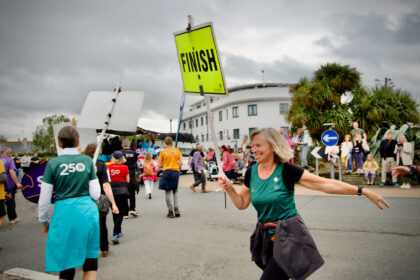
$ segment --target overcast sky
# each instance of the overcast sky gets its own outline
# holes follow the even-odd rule
[[[302,77],[310,77],[320,65],[332,62],[350,65],[362,73],[362,84],[372,88],[375,79],[391,78],[396,87],[409,91],[416,100],[420,101],[420,0],[391,1],[387,0],[376,1],[362,0],[344,1],[330,0],[308,1],[282,1],[278,0],[262,1],[234,0],[188,1],[114,1],[42,1],[0,0],[0,133],[13,141],[24,136],[30,138],[37,125],[41,124],[42,118],[54,114],[65,114],[69,117],[78,117],[88,92],[102,90],[112,90],[120,80],[123,90],[141,90],[145,92],[145,102],[139,124],[144,128],[163,132],[169,130],[169,118],[177,119],[182,89],[181,79],[173,33],[187,27],[187,15],[192,14],[196,25],[212,20],[228,87],[262,81],[262,68],[265,82],[295,83]],[[187,96],[187,103],[197,101],[195,97]]]

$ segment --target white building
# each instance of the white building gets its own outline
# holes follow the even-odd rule
[[[229,95],[226,97],[210,97],[210,108],[213,113],[218,145],[229,145],[236,148],[240,146],[245,135],[249,137],[254,129],[259,128],[271,127],[277,129],[284,127],[287,132],[289,124],[286,120],[286,115],[291,103],[290,84],[268,83],[262,84],[255,84],[240,86],[229,89]],[[203,99],[190,105],[189,109],[184,109],[180,130],[181,133],[190,133],[195,137],[196,141],[207,147],[213,146],[208,125],[208,118],[205,104]]]

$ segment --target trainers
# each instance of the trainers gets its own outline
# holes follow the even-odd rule
[[[196,192],[195,187],[193,185],[189,188],[191,188],[193,192]]]
[[[404,182],[400,187],[400,189],[405,189],[406,188],[406,184]]]
[[[148,198],[151,199],[152,198],[152,194],[150,193],[149,192]]]
[[[201,193],[208,193],[210,191],[204,190],[202,190]]]
[[[123,234],[121,231],[120,233],[118,233],[117,237],[120,238],[124,235]]]
[[[122,218],[127,219],[129,218],[129,216],[125,216]]]
[[[393,185],[393,186],[398,187],[400,186],[396,181]]]
[[[9,221],[9,224],[13,224],[19,221],[19,219],[17,218],[14,219]]]
[[[405,187],[407,189],[411,189],[411,186],[408,182]]]
[[[113,235],[112,239],[111,237],[111,242],[116,245],[120,243],[118,238],[117,235]]]
[[[380,186],[385,186],[385,184],[386,183],[382,182],[381,181]]]
[[[108,256],[110,252],[110,248],[109,247],[107,251],[103,251],[101,252],[102,256],[103,257],[107,257]]]
[[[181,215],[179,209],[176,208],[174,209],[175,217],[180,217]]]
[[[139,216],[139,214],[132,210],[131,212],[130,210],[130,215],[134,216],[135,217]]]
[[[174,212],[175,211],[168,211],[167,217],[170,218],[174,218],[175,217]]]

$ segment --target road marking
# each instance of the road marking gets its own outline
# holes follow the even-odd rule
[[[4,271],[3,274],[12,276],[21,277],[26,279],[35,280],[57,280],[57,275],[49,274],[41,272],[31,270],[23,268],[15,268]]]

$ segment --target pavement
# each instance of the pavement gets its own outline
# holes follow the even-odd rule
[[[249,236],[255,224],[255,210],[251,207],[243,211],[237,211],[228,198],[228,209],[224,209],[222,194],[217,192],[219,188],[217,181],[207,183],[208,194],[201,194],[199,185],[195,194],[189,188],[193,181],[192,174],[180,175],[180,203],[182,214],[181,219],[167,219],[165,209],[163,192],[157,190],[156,184],[152,200],[145,199],[143,188],[137,197],[139,217],[125,220],[123,225],[125,234],[120,245],[112,247],[110,258],[100,258],[99,279],[131,279],[257,279],[261,272],[249,261],[248,242]],[[297,209],[304,218],[327,264],[310,279],[332,279],[339,274],[341,279],[369,279],[398,278],[403,275],[406,280],[420,273],[417,263],[419,254],[413,244],[419,244],[420,232],[420,221],[417,215],[419,208],[420,189],[418,185],[409,190],[392,187],[368,186],[373,190],[386,197],[391,204],[391,208],[380,212],[368,202],[355,196],[334,196],[295,185]],[[49,279],[58,279],[55,275],[42,273],[45,239],[36,221],[36,205],[28,202],[18,194],[17,199],[17,210],[22,221],[12,225],[6,224],[0,230],[1,241],[0,260],[0,280]],[[112,216],[108,214],[108,230],[112,231]],[[389,262],[402,269],[395,270],[387,266]],[[78,269],[76,280],[80,279],[81,273]]]

